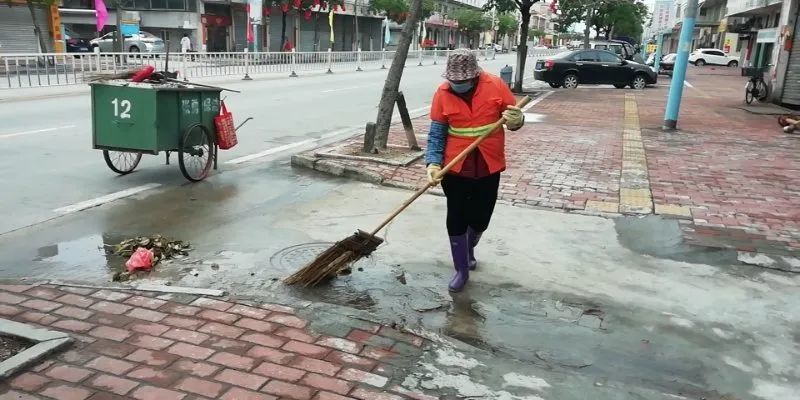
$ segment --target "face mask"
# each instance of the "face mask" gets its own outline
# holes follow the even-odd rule
[[[451,89],[455,92],[461,94],[468,92],[472,89],[474,84],[471,80],[467,82],[461,83],[456,83],[450,82]]]

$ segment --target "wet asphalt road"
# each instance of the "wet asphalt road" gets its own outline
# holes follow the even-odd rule
[[[100,151],[91,149],[90,97],[85,90],[82,94],[33,100],[0,102],[0,171],[0,186],[4,195],[0,198],[0,208],[6,211],[0,222],[0,234],[59,216],[53,210],[120,191],[149,184],[158,184],[169,187],[185,184],[174,156],[172,165],[164,165],[164,156],[145,156],[135,174],[120,178],[106,167]],[[302,143],[287,152],[272,154],[272,158],[285,157],[290,153],[320,144],[315,141],[304,146],[302,142],[317,139],[326,134],[340,132],[337,138],[375,118],[379,96],[387,72],[378,70],[360,72],[304,76],[294,79],[274,77],[246,82],[236,79],[217,84],[236,90],[242,90],[241,94],[225,92],[226,102],[238,121],[253,117],[239,132],[239,146],[219,154],[222,172],[237,167],[225,161],[293,144]],[[407,67],[401,84],[410,110],[424,114],[443,70],[441,66]],[[499,55],[495,61],[482,62],[487,70],[497,71],[507,63],[513,63],[513,55]],[[27,89],[33,94],[40,95],[47,92]]]

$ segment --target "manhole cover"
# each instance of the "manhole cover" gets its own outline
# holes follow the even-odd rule
[[[270,263],[275,267],[288,270],[292,270],[301,268],[314,260],[315,257],[333,245],[333,243],[323,242],[313,242],[293,246],[286,248],[275,253],[270,259]],[[360,260],[353,264],[354,268],[374,266],[375,262],[375,255]]]

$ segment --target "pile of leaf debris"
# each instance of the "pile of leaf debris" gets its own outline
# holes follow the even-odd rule
[[[163,260],[166,260],[188,256],[188,252],[192,250],[190,243],[178,240],[172,240],[161,235],[154,235],[152,236],[142,236],[124,240],[118,244],[107,246],[113,254],[126,258],[128,258],[139,248],[144,248],[153,252],[153,267]],[[114,274],[113,281],[125,281],[130,279],[130,274],[126,271],[121,271]]]

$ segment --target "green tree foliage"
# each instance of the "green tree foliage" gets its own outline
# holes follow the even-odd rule
[[[382,12],[391,20],[398,23],[404,23],[409,14],[410,6],[409,2],[406,0],[370,0],[369,5],[370,10],[374,12]],[[423,0],[422,7],[422,11],[420,16],[421,20],[426,19],[432,15],[435,10],[435,4],[433,0]]]
[[[506,13],[498,15],[497,26],[497,32],[499,37],[507,35],[512,35],[518,30],[519,22],[515,15],[510,13]]]
[[[489,0],[483,8],[488,11],[493,9],[500,13],[514,13],[518,10],[521,16],[521,24],[519,32],[519,44],[517,50],[517,72],[515,80],[514,89],[517,92],[522,92],[522,85],[524,77],[525,66],[527,59],[527,41],[529,34],[529,30],[531,15],[531,7],[540,0]]]
[[[647,6],[641,2],[632,0],[607,0],[604,7],[601,11],[603,16],[601,23],[603,26],[603,32],[608,40],[613,35],[635,37],[640,37],[643,32],[643,26],[649,15]]]
[[[547,34],[543,31],[538,29],[531,29],[529,33],[529,40],[531,41],[535,41],[535,39],[542,39]]]
[[[573,24],[586,22],[587,13],[591,12],[592,16],[590,26],[608,39],[615,35],[637,37],[642,34],[644,24],[649,16],[647,6],[639,0],[560,0],[558,5],[560,16],[557,21],[562,32],[567,32]]]
[[[455,17],[460,30],[475,33],[485,31],[491,28],[492,22],[486,15],[484,12],[467,9],[461,9],[456,12]]]

